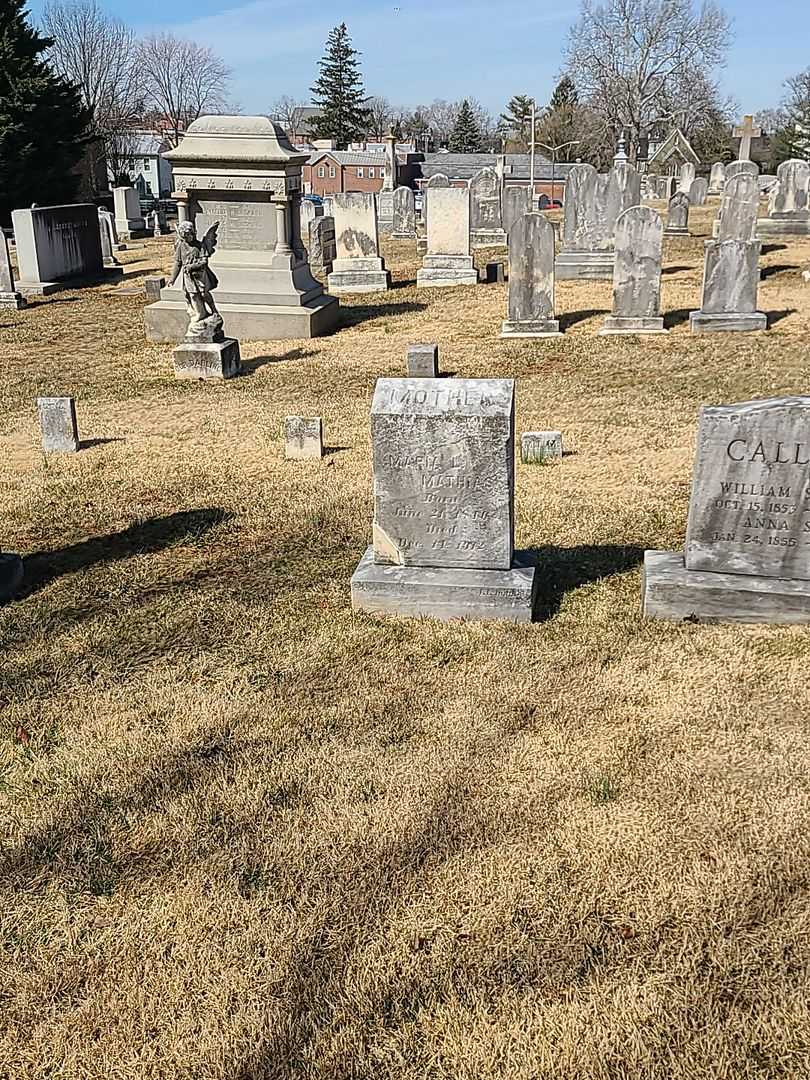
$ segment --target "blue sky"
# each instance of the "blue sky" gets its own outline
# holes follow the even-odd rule
[[[560,0],[558,5],[521,0],[358,0],[336,4],[302,0],[235,0],[230,6],[223,0],[99,0],[104,7],[142,32],[166,30],[212,46],[235,71],[232,94],[246,113],[264,113],[282,93],[307,100],[328,30],[346,20],[356,48],[360,49],[367,93],[386,95],[394,104],[411,105],[443,98],[475,97],[497,114],[513,93],[527,93],[544,102],[555,85],[567,31],[577,14],[578,2]],[[770,0],[765,7],[750,0],[734,0],[723,5],[734,21],[734,42],[722,77],[723,89],[737,99],[744,113],[777,105],[784,79],[810,64],[806,24],[802,26],[806,0]],[[40,0],[31,4],[35,14]]]

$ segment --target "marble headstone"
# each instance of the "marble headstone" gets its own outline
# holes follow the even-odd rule
[[[98,216],[102,254],[103,263],[105,267],[114,267],[121,266],[114,254],[115,246],[112,214],[100,207],[98,211]]]
[[[689,193],[690,204],[694,206],[702,206],[705,204],[708,192],[708,184],[706,179],[702,177],[698,177],[692,181],[689,189]]]
[[[26,301],[22,294],[16,290],[6,235],[0,227],[0,307],[20,309],[26,306]]]
[[[400,186],[393,191],[393,235],[395,239],[406,240],[416,239],[416,219],[414,193],[410,187]]]
[[[660,307],[663,224],[659,214],[652,207],[635,206],[621,213],[616,225],[612,315],[606,317],[601,335],[666,333]]]
[[[114,205],[116,230],[118,235],[125,238],[144,237],[148,234],[146,223],[142,215],[139,192],[133,187],[129,186],[121,186],[112,188]]]
[[[689,235],[688,221],[690,206],[689,196],[685,192],[678,191],[673,194],[668,203],[668,213],[665,231],[666,235]]]
[[[38,397],[37,404],[44,452],[76,453],[80,447],[75,402],[72,397]]]
[[[390,288],[391,278],[379,253],[379,239],[376,204],[374,194],[361,192],[342,192],[333,195],[333,208],[335,227],[336,253],[332,271],[328,277],[328,290],[331,295],[385,291]]]
[[[757,177],[751,173],[739,172],[726,181],[718,217],[717,239],[724,240],[738,239],[743,240],[753,240],[756,232],[759,204],[759,187]]]
[[[758,222],[757,228],[759,236],[793,235],[810,236],[810,210],[808,188],[810,184],[810,163],[797,159],[791,159],[782,163],[777,170],[777,182],[770,192],[768,216]]]
[[[558,279],[587,279],[612,277],[613,267],[613,245],[616,220],[625,209],[640,203],[640,176],[634,168],[625,162],[615,164],[607,174],[600,176],[590,164],[577,164],[569,172],[566,184],[563,225],[562,246],[556,260],[556,275]]]
[[[532,210],[529,187],[522,185],[508,185],[503,189],[502,202],[503,227],[508,236],[509,231],[516,220]]]
[[[755,163],[749,160],[735,160],[726,165],[726,181],[741,173],[747,173],[755,176],[759,176],[759,166]]]
[[[447,188],[451,186],[451,182],[448,176],[442,173],[436,173],[424,184],[422,189],[423,195],[423,206],[422,215],[426,230],[428,222],[430,199],[430,191],[437,188]]]
[[[508,316],[502,327],[501,338],[526,337],[538,338],[559,336],[559,322],[554,316],[554,230],[550,222],[542,213],[532,212],[522,216],[512,225],[509,235],[509,261]]]
[[[334,218],[330,216],[320,216],[310,223],[309,244],[309,261],[312,272],[324,277],[331,273],[336,254],[336,247]]]
[[[714,162],[711,168],[708,189],[708,194],[719,194],[723,191],[726,180],[726,168],[724,163],[720,162]]]
[[[429,207],[427,229],[427,252],[417,276],[417,287],[445,287],[477,284],[478,278],[470,248],[470,201],[468,188],[455,187],[431,187],[429,191]]]
[[[311,459],[320,459],[323,455],[323,425],[321,417],[287,416],[284,423],[285,457],[292,460]]]
[[[692,183],[695,178],[695,165],[690,162],[685,162],[680,166],[679,177],[678,190],[688,194]]]
[[[485,167],[472,178],[470,186],[471,226],[472,247],[479,247],[504,245],[506,241],[506,234],[503,227],[500,180],[495,168]]]
[[[703,333],[729,331],[738,332],[767,329],[767,316],[757,310],[760,242],[752,240],[712,240],[706,242],[701,310],[690,313],[690,326],[693,333]]]

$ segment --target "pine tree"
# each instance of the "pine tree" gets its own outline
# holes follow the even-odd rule
[[[573,81],[568,75],[564,75],[556,87],[549,102],[548,109],[554,111],[566,109],[567,110],[573,111],[579,103],[579,96]]]
[[[342,23],[328,34],[324,56],[319,63],[321,74],[311,89],[314,103],[320,107],[320,115],[313,119],[311,127],[316,137],[335,140],[338,149],[345,149],[350,142],[360,140],[365,136],[369,120],[369,112],[365,105],[366,97],[357,58],[360,54],[352,46],[346,24]]]
[[[482,141],[482,136],[469,100],[465,99],[460,106],[449,140],[449,149],[456,153],[474,153],[481,151]]]
[[[532,98],[526,95],[519,94],[512,97],[506,107],[506,111],[499,116],[499,126],[505,138],[518,141],[524,149],[530,141],[531,133],[531,119],[533,104]]]
[[[45,205],[69,202],[75,198],[80,178],[74,170],[84,154],[91,115],[82,107],[79,89],[56,75],[41,56],[52,43],[27,22],[24,0],[0,0],[0,221],[7,224],[13,209],[28,207],[34,202]]]

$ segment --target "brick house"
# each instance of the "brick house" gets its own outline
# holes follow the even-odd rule
[[[315,150],[303,167],[304,192],[322,195],[343,192],[376,192],[382,189],[385,172],[385,155],[381,153],[361,151]]]

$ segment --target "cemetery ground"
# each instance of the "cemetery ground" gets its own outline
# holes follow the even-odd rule
[[[810,290],[800,280],[810,241],[774,241],[766,251],[759,304],[774,322],[770,334],[689,336],[688,311],[699,306],[703,246],[716,205],[692,212],[692,237],[665,240],[663,301],[671,334],[647,339],[595,337],[610,306],[610,282],[558,284],[563,338],[501,343],[505,287],[417,291],[414,245],[384,244],[395,287],[387,294],[342,299],[344,328],[330,338],[242,345],[246,375],[220,385],[175,382],[170,347],[144,342],[142,275],[169,266],[170,239],[131,245],[122,284],[62,293],[0,315],[1,547],[26,555],[27,585],[21,599],[0,610],[0,930],[0,1074],[16,1078],[226,1080],[269,1078],[433,1078],[796,1077],[810,1074],[808,859],[810,855],[810,637],[807,628],[650,623],[639,614],[642,550],[682,548],[699,407],[809,390]],[[446,374],[517,377],[517,430],[562,429],[567,453],[560,465],[516,465],[516,545],[537,550],[542,576],[538,622],[529,626],[400,620],[351,614],[348,581],[370,538],[372,503],[368,412],[375,378],[403,374],[407,344],[436,340]],[[34,401],[38,393],[75,394],[84,448],[74,456],[42,456]],[[288,413],[323,416],[328,452],[321,462],[285,462],[280,428]]]

